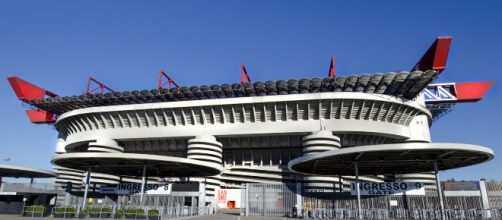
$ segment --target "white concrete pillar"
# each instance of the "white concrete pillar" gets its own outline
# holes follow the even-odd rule
[[[440,210],[440,214],[441,220],[444,220],[445,218],[444,207],[444,203],[442,195],[442,189],[439,178],[438,168],[437,161],[433,161],[433,167],[434,165],[436,183],[437,193],[439,200]]]
[[[147,167],[145,166],[143,166],[142,175],[141,187],[140,196],[140,207],[144,206],[143,205],[144,192],[145,188],[146,176],[146,171]]]
[[[481,198],[482,202],[482,208],[485,210],[486,214],[485,216],[489,218],[491,218],[491,214],[489,210],[490,208],[489,200],[486,185],[486,181],[485,179],[481,179],[479,182]]]
[[[90,181],[91,175],[91,166],[89,166],[88,169],[86,176],[85,187],[84,195],[83,200],[82,209],[86,209],[85,208],[87,204],[87,198]]]
[[[358,212],[357,217],[358,219],[362,219],[361,201],[360,189],[359,172],[358,162],[356,161],[354,162],[354,166],[356,181],[356,185],[355,183],[357,198],[357,206]]]

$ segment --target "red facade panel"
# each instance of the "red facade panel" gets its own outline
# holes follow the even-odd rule
[[[52,97],[57,96],[57,95],[51,92],[41,88],[22,79],[17,77],[8,77],[8,80],[17,96],[19,100],[24,100],[22,101],[44,98],[45,95],[54,96]]]
[[[433,69],[439,71],[439,72],[443,71],[446,67],[447,60],[452,38],[448,36],[446,37],[438,37],[418,62],[412,70],[419,70],[424,71]]]
[[[29,118],[30,122],[38,124],[49,123],[53,123],[55,122],[55,118],[53,114],[49,112],[39,109],[37,110],[26,110],[26,113]]]
[[[437,70],[443,70],[446,68],[446,64],[449,52],[449,50],[452,38],[450,37],[438,37],[437,41],[432,69]]]

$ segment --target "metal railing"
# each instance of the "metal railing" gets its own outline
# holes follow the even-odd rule
[[[66,206],[62,207],[53,207],[52,210],[52,217],[57,218],[73,218],[78,215],[77,214],[78,209],[76,207],[72,206]]]
[[[57,218],[73,218],[77,217],[104,218],[120,218],[124,217],[128,219],[157,219],[159,220],[163,218],[165,219],[187,217],[202,215],[208,215],[217,213],[217,209],[214,207],[162,207],[153,206],[135,207],[103,206],[89,206],[84,210],[74,206],[67,206],[63,207],[54,207],[52,210],[52,217]]]
[[[23,209],[22,216],[31,217],[44,217],[45,213],[46,213],[45,210],[46,208],[43,206],[24,206]]]
[[[437,209],[417,209],[413,210],[403,209],[394,209],[390,210],[384,209],[362,209],[361,211],[362,219],[376,220],[393,219],[418,219],[422,220],[431,219],[441,219],[441,212]],[[456,219],[463,220],[494,219],[493,220],[502,218],[502,209],[493,209],[489,210],[475,209],[446,209],[442,211],[445,219],[458,220]],[[302,215],[297,217],[300,218],[329,219],[353,219],[357,218],[358,214],[356,209],[315,209],[312,211],[303,210]]]

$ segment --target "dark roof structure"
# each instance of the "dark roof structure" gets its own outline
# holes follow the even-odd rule
[[[297,94],[328,92],[355,92],[379,94],[383,94],[405,99],[411,100],[417,97],[423,89],[439,75],[438,71],[431,70],[423,71],[416,70],[412,72],[395,72],[359,75],[330,77],[325,78],[297,79],[247,83],[222,84],[220,85],[206,85],[156,90],[129,91],[100,94],[92,94],[77,96],[59,96],[26,101],[28,104],[58,115],[77,109],[90,107],[134,104],[211,99],[243,97]]]
[[[140,175],[144,167],[148,167],[146,175],[151,177],[155,176],[159,177],[164,176],[211,176],[220,174],[222,170],[214,165],[214,163],[185,158],[159,155],[131,153],[87,152],[81,152],[77,153],[57,154],[52,157],[51,162],[56,165],[73,169],[82,170],[87,170],[90,166],[94,172],[116,175]]]
[[[57,174],[51,171],[36,168],[26,167],[14,165],[9,165],[3,164],[1,165],[0,166],[0,177],[5,177],[26,178],[50,178],[57,177]]]

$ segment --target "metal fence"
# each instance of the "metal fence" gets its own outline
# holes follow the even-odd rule
[[[348,191],[336,191],[334,182],[333,190],[322,190],[319,186],[317,190],[313,190],[315,183],[309,183],[308,187],[303,187],[302,184],[286,183],[282,184],[243,184],[241,194],[241,215],[254,216],[287,216],[344,219],[357,218],[357,198]],[[402,219],[439,219],[441,215],[439,208],[439,201],[435,185],[428,185],[425,190],[425,195],[407,195],[361,196],[362,215],[364,219],[387,219],[391,218]],[[490,181],[487,186],[491,209],[485,210],[483,206],[481,196],[444,196],[445,208],[443,215],[448,219],[500,219],[502,215],[502,182]],[[325,183],[318,183],[321,185],[325,187]]]
[[[242,197],[241,201],[247,201],[242,203],[241,204],[241,215],[258,216],[284,216],[293,209],[296,204],[295,184],[243,184],[241,196]]]
[[[501,209],[502,207],[502,181],[490,180],[489,180],[485,182],[486,184],[487,191],[490,208],[495,209]]]
[[[439,200],[437,196],[435,185],[425,187],[426,195],[397,195],[375,196],[361,196],[361,209],[387,209],[391,210],[400,207],[407,209],[438,209]],[[310,187],[306,188],[302,187],[302,192],[303,208],[309,210],[320,209],[342,209],[346,210],[357,209],[357,197],[351,194],[347,189],[341,192],[335,190],[325,191],[311,191],[311,186],[317,183],[308,183]],[[464,198],[464,208],[480,208],[480,202],[479,198]],[[458,198],[449,199],[450,204],[456,204]],[[395,205],[391,206],[389,201],[394,201]],[[333,188],[335,188],[336,183],[333,183]],[[319,185],[325,185],[325,183],[319,183]]]
[[[362,219],[369,219],[379,220],[390,219],[441,219],[441,212],[437,209],[395,209],[391,210],[385,209],[362,209]],[[502,219],[502,210],[463,209],[445,209],[443,211],[445,219],[457,220],[457,219],[461,220],[494,219]],[[316,219],[353,219],[357,218],[357,209],[315,209],[311,212],[306,212],[301,216],[307,216]]]
[[[163,219],[178,218],[202,215],[208,215],[217,213],[216,209],[212,207],[163,207],[150,206],[136,207],[128,206],[130,207],[106,206],[90,206],[84,211],[76,206],[65,206],[63,207],[54,207],[51,212],[53,217],[58,218],[73,218],[80,217],[103,218],[119,218],[124,217],[127,219]],[[32,212],[26,212],[25,216],[32,216]],[[34,215],[34,217],[42,217],[40,216]],[[156,212],[149,212],[153,210]],[[139,213],[138,210],[142,210]]]
[[[183,196],[161,195],[144,195],[143,206],[148,207],[150,206],[155,207],[182,207],[186,206],[190,207],[197,208],[198,204],[198,197],[194,196]],[[91,202],[87,201],[89,206],[104,206],[108,207],[112,206],[125,207],[135,207],[140,206],[140,195],[131,195],[127,196],[126,195],[122,196],[103,196],[98,198],[94,197]],[[65,194],[65,201],[63,204],[59,204],[56,206],[71,206],[80,207],[83,202],[83,198],[79,195]]]
[[[194,196],[183,196],[161,195],[144,195],[143,206],[167,207],[186,207],[197,208],[198,204],[198,197]],[[117,206],[140,206],[140,195],[133,195],[129,196],[118,196]]]

